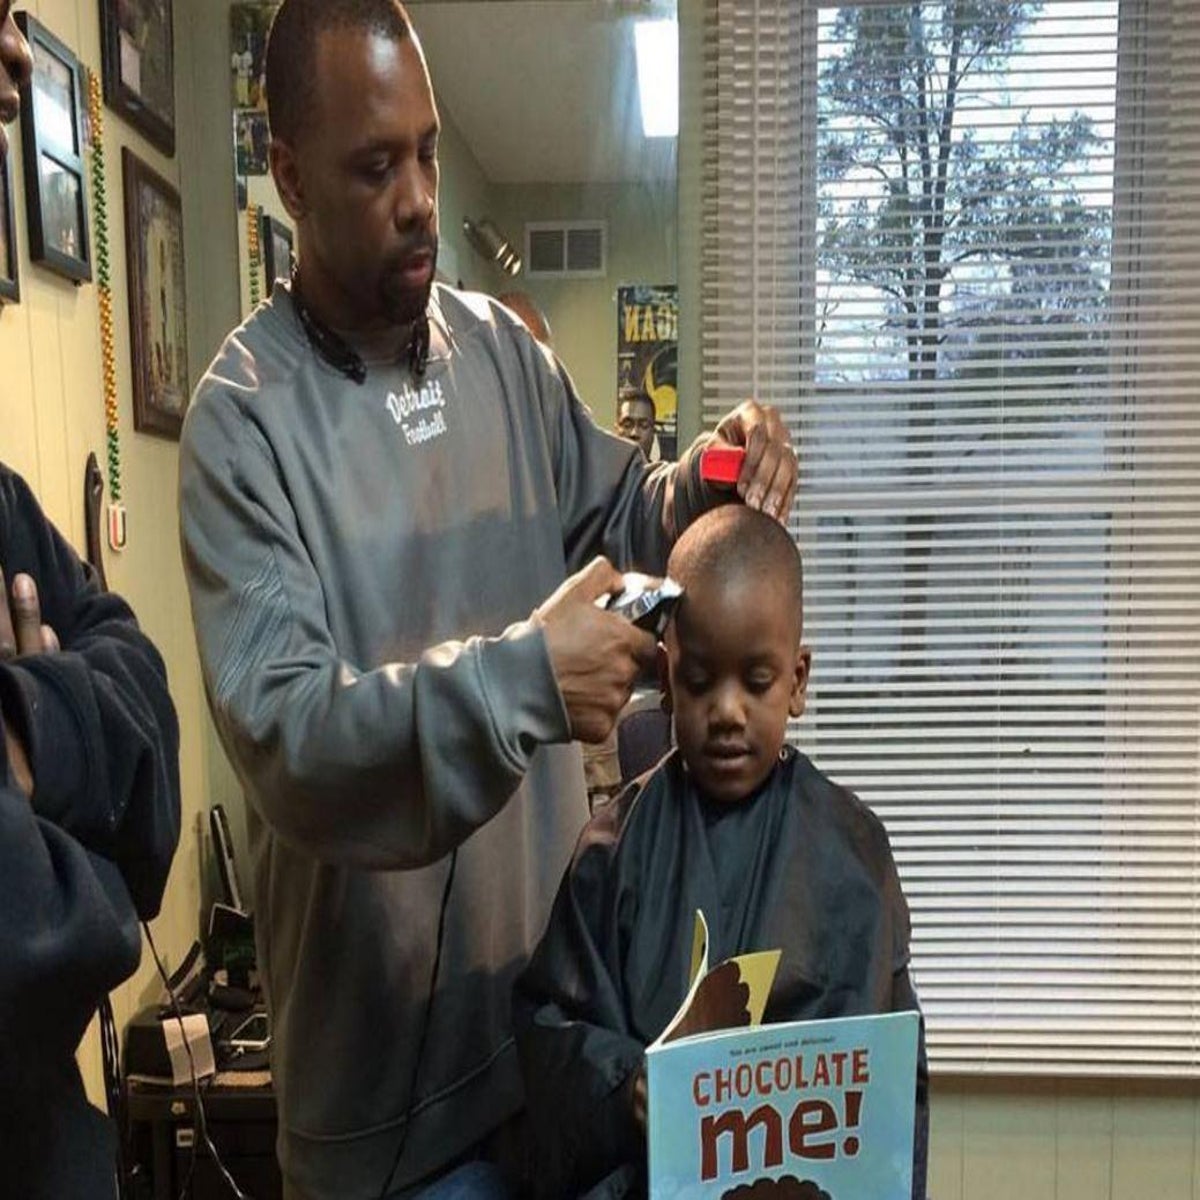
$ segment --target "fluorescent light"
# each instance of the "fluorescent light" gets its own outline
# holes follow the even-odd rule
[[[634,28],[639,94],[644,135],[648,138],[676,137],[678,133],[678,30],[675,18],[637,21]]]

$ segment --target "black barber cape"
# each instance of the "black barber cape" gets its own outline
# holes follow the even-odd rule
[[[543,1196],[629,1196],[645,1194],[645,1144],[630,1111],[631,1084],[647,1045],[663,1031],[687,992],[695,910],[704,910],[710,931],[709,964],[745,952],[781,948],[782,959],[764,1018],[772,1022],[919,1009],[909,977],[909,917],[883,825],[863,803],[820,773],[805,756],[788,748],[765,784],[744,805],[716,807],[697,794],[677,752],[596,815],[584,830],[555,903],[545,936],[515,990],[515,1024],[536,1148],[535,1178]],[[927,1138],[927,1075],[923,1033],[919,1052],[914,1197],[924,1197]]]
[[[0,1195],[30,1200],[97,1200],[114,1195],[115,1130],[88,1102],[74,1053],[102,997],[135,971],[142,951],[138,918],[157,914],[179,832],[178,728],[162,660],[120,597],[102,592],[96,578],[47,520],[24,481],[0,465],[0,563],[7,588],[17,573],[29,573],[38,586],[43,621],[56,630],[62,651],[0,660],[0,722],[12,722],[22,735],[36,783],[32,799],[14,787],[4,743],[0,737],[0,1150]]]

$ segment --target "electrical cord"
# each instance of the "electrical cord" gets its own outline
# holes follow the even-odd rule
[[[179,1024],[189,1065],[199,1133],[207,1150],[228,1188],[236,1200],[254,1200],[251,1196],[243,1192],[225,1165],[211,1139],[207,1124],[207,1118],[193,1056],[179,1004],[155,945],[148,922],[143,921],[142,926],[160,975],[166,988],[174,1015]],[[188,1170],[179,1194],[179,1200],[185,1200],[189,1193],[196,1163],[196,1143],[194,1139]]]
[[[121,1085],[121,1074],[119,1040],[110,997],[105,995],[98,1006],[98,1012],[105,1100],[108,1114],[117,1130],[116,1167],[117,1187],[120,1200],[130,1200],[128,1129],[125,1100]]]
[[[416,1102],[416,1091],[431,1019],[443,948],[448,903],[454,878],[457,859],[457,848],[451,854],[449,869],[444,887],[440,905],[434,958],[422,1025],[410,1081],[408,1105],[405,1113],[399,1141],[391,1166],[379,1193],[378,1200],[386,1200],[402,1158]]]

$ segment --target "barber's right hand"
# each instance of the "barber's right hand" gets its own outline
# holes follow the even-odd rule
[[[554,673],[569,715],[572,738],[585,742],[600,743],[611,733],[621,709],[628,700],[640,670],[654,664],[657,644],[653,636],[621,617],[597,607],[595,601],[605,594],[618,594],[624,587],[622,575],[605,559],[599,556],[580,572],[567,579],[532,616],[543,627]]]

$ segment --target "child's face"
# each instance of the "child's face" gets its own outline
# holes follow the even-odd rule
[[[799,615],[790,610],[782,588],[763,587],[754,582],[721,582],[689,586],[666,636],[668,705],[674,716],[676,739],[688,770],[703,793],[716,802],[737,803],[747,797],[768,777],[785,739],[787,718],[803,714],[810,659],[809,649],[799,644]]]

